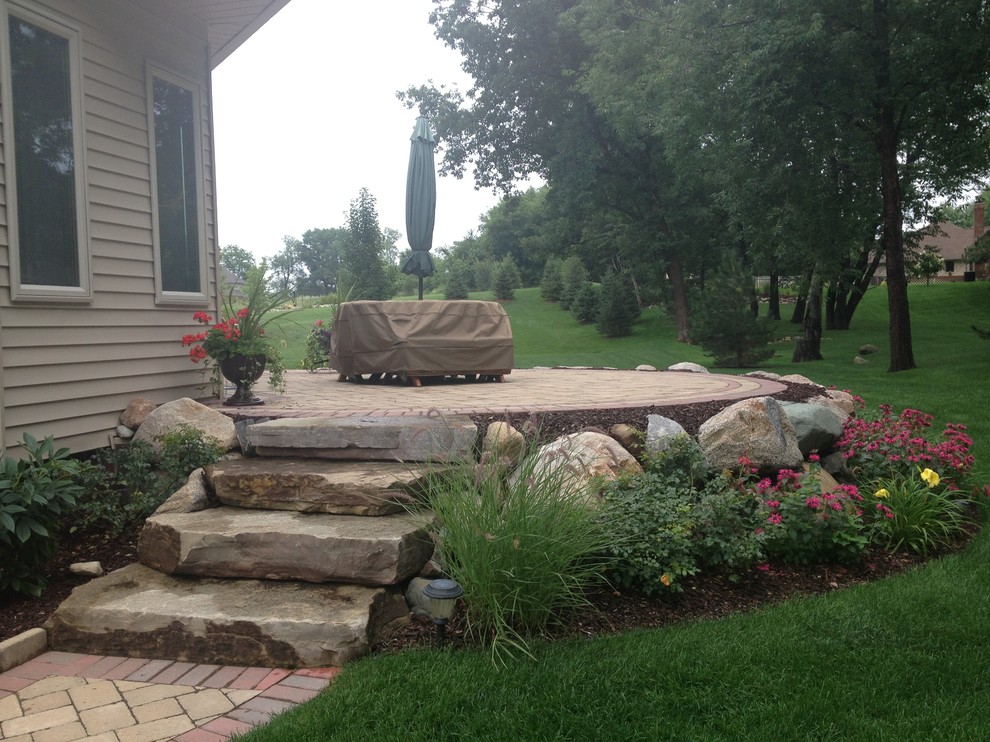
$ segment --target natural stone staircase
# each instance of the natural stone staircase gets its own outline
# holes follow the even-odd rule
[[[335,666],[366,653],[388,625],[408,617],[402,584],[418,574],[433,553],[425,516],[407,512],[403,505],[417,492],[427,472],[471,457],[476,431],[469,418],[456,417],[316,418],[258,423],[247,428],[246,439],[260,457],[225,461],[207,468],[205,480],[221,506],[189,512],[163,512],[148,519],[139,542],[139,562],[76,588],[47,623],[52,649],[220,664],[287,666]]]

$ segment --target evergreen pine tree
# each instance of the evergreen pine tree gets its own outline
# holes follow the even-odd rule
[[[544,301],[559,301],[563,290],[563,280],[561,272],[561,261],[555,257],[549,257],[546,262],[540,283],[541,295]]]
[[[580,290],[581,286],[589,280],[589,275],[579,258],[575,256],[571,256],[564,261],[561,268],[561,273],[563,286],[559,300],[560,307],[565,310],[570,308],[570,304],[578,290]]]
[[[704,293],[692,319],[692,339],[703,347],[707,355],[713,356],[717,367],[745,367],[754,365],[773,356],[775,351],[769,344],[773,338],[773,327],[766,321],[753,316],[749,306],[749,285],[750,277],[743,275],[735,263],[727,263],[707,281]]]
[[[493,290],[495,294],[495,298],[499,300],[510,300],[514,298],[514,289],[519,287],[521,282],[519,271],[514,261],[510,255],[506,255],[497,265],[493,286]]]
[[[586,282],[576,294],[571,304],[570,310],[577,321],[581,324],[589,324],[597,321],[599,311],[601,303],[601,295],[600,288],[596,285],[590,282]]]
[[[446,300],[464,300],[468,299],[468,276],[469,268],[461,262],[457,262],[450,265],[448,269],[447,281],[445,283],[444,295]]]
[[[598,332],[607,337],[616,337],[630,334],[635,320],[634,312],[629,300],[626,284],[622,277],[610,271],[603,277],[601,285],[601,300],[596,325]]]

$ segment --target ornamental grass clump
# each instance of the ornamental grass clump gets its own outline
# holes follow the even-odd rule
[[[937,472],[929,468],[922,470],[918,467],[911,477],[896,476],[876,481],[873,490],[875,531],[891,551],[906,549],[924,556],[947,546],[965,531],[969,499],[960,496],[961,491],[948,489]]]
[[[549,626],[577,608],[587,605],[586,590],[600,583],[606,566],[604,534],[594,511],[587,506],[583,495],[562,495],[565,475],[561,466],[537,469],[535,455],[525,455],[519,468],[512,472],[506,459],[484,453],[479,464],[429,476],[425,501],[436,517],[433,535],[444,571],[464,588],[467,637],[489,647],[496,664],[520,654],[531,656],[527,641],[544,633]]]

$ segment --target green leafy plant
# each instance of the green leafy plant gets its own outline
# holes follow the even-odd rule
[[[534,455],[528,455],[510,477],[506,463],[486,453],[479,464],[430,477],[426,500],[436,519],[434,533],[439,557],[446,572],[463,587],[468,636],[489,646],[496,663],[519,654],[529,655],[528,639],[541,633],[560,616],[586,603],[585,590],[599,582],[606,562],[602,555],[606,543],[597,518],[581,496],[562,496],[563,467],[551,467],[537,471]]]
[[[963,532],[967,521],[968,498],[962,497],[960,491],[952,491],[943,486],[937,473],[928,468],[917,471],[914,477],[896,476],[876,482],[873,489],[874,503],[873,514],[876,531],[890,550],[906,549],[924,555],[948,545]]]
[[[688,435],[674,437],[667,449],[646,458],[646,473],[621,479],[608,486],[603,494],[603,522],[610,536],[609,552],[617,559],[609,571],[609,578],[615,584],[638,590],[648,595],[667,589],[674,592],[683,591],[683,580],[706,569],[726,569],[733,577],[762,559],[762,530],[757,528],[757,499],[737,486],[733,478],[721,476],[705,480],[704,457]]]
[[[120,535],[149,516],[172,494],[184,484],[192,471],[217,461],[226,451],[219,442],[190,427],[183,426],[157,437],[158,448],[140,440],[116,449],[101,449],[92,456],[92,465],[81,471],[77,478],[84,492],[78,499],[78,528],[102,529],[114,536]]]
[[[55,527],[59,518],[74,505],[82,489],[74,480],[85,467],[78,461],[71,459],[68,448],[55,449],[51,435],[40,442],[25,433],[21,445],[26,457],[19,461],[6,456],[0,464],[0,594],[7,591],[39,596],[45,587],[43,567],[54,553],[56,546]]]
[[[314,372],[329,365],[331,330],[329,323],[325,323],[322,319],[317,319],[306,339],[306,354],[302,361],[302,367],[309,372]]]

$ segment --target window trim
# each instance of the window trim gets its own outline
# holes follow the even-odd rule
[[[208,301],[208,270],[207,261],[208,243],[206,229],[206,195],[204,161],[204,144],[202,121],[202,87],[188,78],[149,60],[146,64],[145,84],[147,103],[152,224],[156,304],[202,305]],[[194,162],[198,191],[196,199],[196,213],[198,236],[199,290],[191,292],[164,290],[163,285],[163,273],[158,188],[154,103],[154,82],[156,78],[183,88],[192,94],[194,114],[193,118]]]
[[[5,180],[8,256],[10,272],[11,301],[88,301],[92,299],[92,285],[88,209],[88,193],[83,96],[83,62],[81,48],[81,30],[78,25],[56,14],[13,2],[1,2],[0,7],[0,58],[2,62],[2,119],[4,150],[3,168]],[[74,178],[79,285],[74,287],[39,284],[26,284],[21,282],[18,212],[18,192],[16,178],[12,82],[9,62],[11,53],[9,36],[11,15],[65,39],[68,43],[70,103],[73,122]]]

